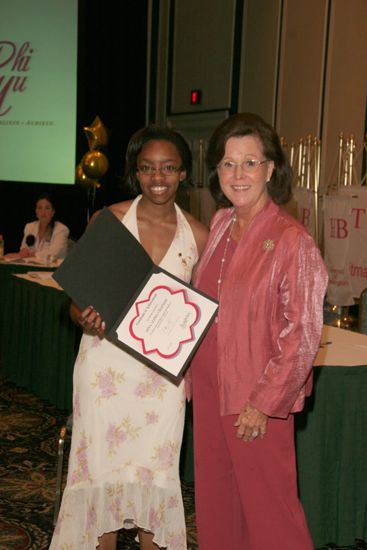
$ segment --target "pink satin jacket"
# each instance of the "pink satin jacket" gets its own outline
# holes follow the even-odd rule
[[[283,418],[303,408],[305,396],[312,390],[312,366],[319,344],[323,322],[323,301],[328,281],[327,272],[319,251],[313,239],[301,224],[286,212],[269,200],[265,207],[253,219],[239,242],[222,284],[218,317],[218,373],[221,415],[238,414],[247,401],[269,416]],[[205,275],[205,268],[216,246],[232,219],[233,208],[219,210],[213,218],[208,244],[197,268],[194,283],[199,289],[201,277]]]

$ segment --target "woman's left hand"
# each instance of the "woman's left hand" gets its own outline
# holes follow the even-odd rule
[[[247,403],[240,413],[234,426],[238,427],[237,433],[237,437],[246,441],[252,441],[258,437],[262,437],[266,434],[268,417],[249,403]]]
[[[104,336],[106,326],[100,315],[92,306],[89,306],[80,312],[79,316],[77,316],[76,320],[83,330],[86,333],[93,336],[97,335],[101,340]]]

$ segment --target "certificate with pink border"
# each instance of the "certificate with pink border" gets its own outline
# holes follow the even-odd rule
[[[159,271],[152,274],[121,319],[116,324],[112,331],[118,341],[140,356],[142,360],[163,371],[169,377],[179,380],[185,368],[191,359],[217,310],[217,303],[164,271]]]
[[[184,372],[216,314],[218,306],[217,301],[200,292],[154,264],[141,245],[123,224],[105,207],[73,247],[62,264],[52,276],[82,310],[91,304],[99,313],[106,324],[106,336],[109,340],[149,366],[157,370],[176,383],[180,381]]]

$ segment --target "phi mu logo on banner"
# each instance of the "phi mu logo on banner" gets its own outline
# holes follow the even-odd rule
[[[343,305],[353,305],[367,285],[367,190],[360,187],[351,186],[345,188],[337,194],[324,197],[324,226],[325,260],[329,273],[328,299],[332,304]]]
[[[314,193],[310,190],[305,188],[297,187],[294,190],[294,196],[297,206],[297,218],[308,231],[314,238],[317,243],[318,239],[316,233],[316,218],[314,202]]]
[[[351,229],[360,230],[361,228],[361,222],[363,218],[366,214],[366,208],[351,208],[350,213],[349,220],[341,218],[336,218],[330,217],[328,221],[329,225],[329,237],[335,239],[344,239],[348,238]]]
[[[12,109],[11,100],[12,93],[25,93],[28,76],[24,74],[30,70],[30,67],[33,50],[29,42],[25,42],[18,48],[15,43],[8,41],[0,41],[0,116],[4,116]]]

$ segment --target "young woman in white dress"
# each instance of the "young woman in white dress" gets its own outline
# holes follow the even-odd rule
[[[72,303],[71,313],[74,320],[83,327],[84,332],[74,370],[73,427],[67,482],[50,550],[80,550],[85,549],[116,550],[118,529],[137,527],[141,550],[164,548],[171,550],[186,550],[186,530],[179,476],[179,459],[185,415],[185,401],[184,382],[176,385],[104,338],[104,322],[92,306],[82,312]],[[175,198],[179,185],[191,177],[191,152],[182,136],[170,129],[149,126],[138,131],[131,139],[127,149],[125,181],[138,197],[110,206],[111,210],[140,242],[155,263],[186,282],[191,281],[191,273],[205,245],[208,231],[205,226],[175,204]]]

